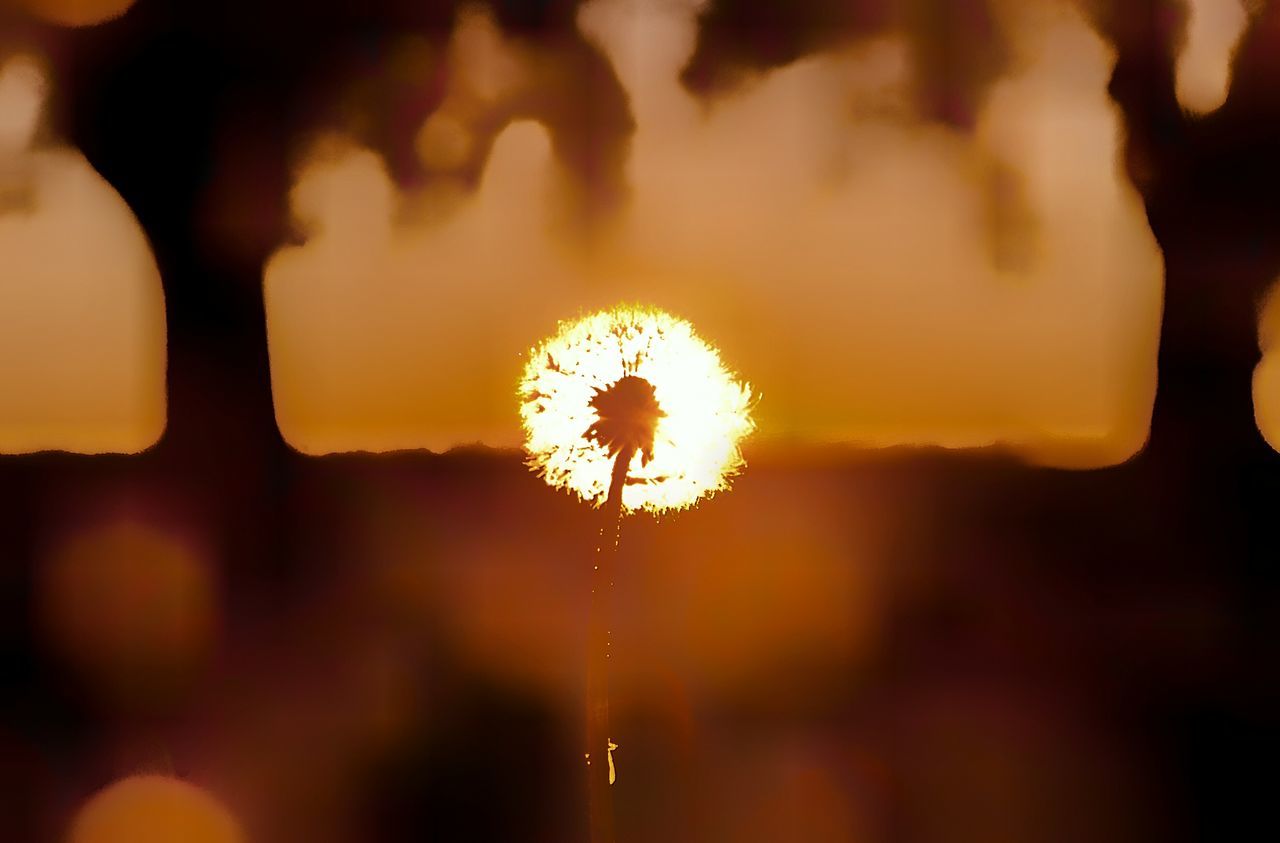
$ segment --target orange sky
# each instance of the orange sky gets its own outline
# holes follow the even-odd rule
[[[305,243],[278,251],[264,273],[273,384],[280,427],[289,443],[308,453],[448,447],[461,443],[519,444],[514,388],[527,350],[563,319],[626,300],[654,304],[690,320],[762,397],[756,414],[763,440],[969,446],[1005,443],[1034,460],[1076,466],[1112,463],[1133,454],[1144,439],[1154,387],[1162,262],[1136,193],[1119,171],[1119,118],[1105,91],[1114,56],[1070,4],[1047,0],[994,4],[1015,54],[970,134],[924,121],[913,107],[911,54],[896,36],[817,56],[754,80],[711,105],[694,100],[676,81],[693,44],[695,4],[598,0],[583,9],[579,26],[607,52],[630,96],[638,126],[626,164],[631,196],[616,218],[585,236],[569,224],[568,192],[542,125],[517,122],[499,136],[477,193],[398,191],[376,154],[330,137],[299,175],[291,200]],[[30,147],[43,93],[37,65],[11,61],[0,84],[0,247],[7,261],[0,283],[0,450],[139,451],[157,440],[164,423],[164,300],[146,239],[125,204],[74,150]],[[463,15],[450,50],[454,81],[443,106],[419,131],[418,152],[436,168],[467,155],[472,115],[535,78],[546,56],[499,33],[482,13]],[[1212,111],[1225,95],[1230,55],[1247,18],[1238,0],[1195,0],[1179,69],[1179,98],[1190,111]],[[1271,363],[1259,370],[1259,414],[1274,441],[1280,412],[1266,408]]]
[[[1073,465],[1109,463],[1131,455],[1143,440],[1153,393],[1162,262],[1136,193],[1118,170],[1119,120],[1106,92],[1112,53],[1072,8],[1049,2],[1002,4],[1001,21],[1017,48],[1013,70],[996,85],[972,135],[922,121],[913,111],[909,54],[895,37],[803,61],[750,83],[707,109],[676,82],[693,42],[694,8],[603,0],[584,8],[579,25],[607,51],[630,95],[638,127],[627,162],[632,199],[613,224],[585,239],[566,228],[564,185],[542,125],[517,122],[498,138],[478,193],[454,201],[445,218],[418,210],[441,198],[401,196],[372,152],[328,146],[300,176],[292,202],[309,239],[279,252],[265,273],[276,409],[287,440],[305,452],[448,447],[462,442],[519,443],[511,396],[525,350],[563,318],[622,301],[650,302],[691,320],[760,394],[760,436],[766,439],[967,446],[1006,442],[1039,459]],[[498,96],[536,58],[474,15],[464,18],[454,41],[460,99]],[[428,155],[467,142],[466,127],[446,110],[420,138]]]

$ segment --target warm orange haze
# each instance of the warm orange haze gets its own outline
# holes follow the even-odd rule
[[[317,145],[292,194],[296,218],[308,241],[277,253],[265,278],[275,398],[281,429],[291,444],[308,453],[519,443],[519,431],[498,398],[521,371],[520,354],[560,313],[636,299],[669,308],[702,326],[772,399],[761,411],[762,440],[972,446],[1003,443],[1038,461],[1074,466],[1114,463],[1132,454],[1144,440],[1153,391],[1161,264],[1138,200],[1117,163],[1122,136],[1105,87],[1113,56],[1075,10],[1056,2],[998,3],[999,18],[1019,55],[987,99],[972,134],[929,123],[911,104],[912,58],[896,36],[814,57],[768,74],[704,107],[678,86],[677,75],[692,48],[693,4],[630,7],[625,0],[597,0],[578,14],[581,31],[603,48],[629,93],[638,129],[627,153],[628,196],[617,214],[584,232],[569,211],[574,198],[542,126],[517,122],[498,137],[473,197],[441,179],[420,195],[396,189],[376,155],[335,137]],[[0,450],[138,451],[154,442],[163,426],[163,312],[153,261],[127,209],[74,152],[30,144],[45,83],[25,58],[9,67],[0,108],[7,199],[0,216],[6,258],[3,386],[11,399],[0,412]],[[478,6],[462,13],[450,47],[451,77],[445,100],[418,133],[417,151],[430,171],[446,174],[475,155],[474,125],[494,103],[522,94],[548,60],[516,37],[504,35]],[[1178,95],[1189,110],[1211,111],[1225,95],[1231,53],[1248,18],[1238,0],[1199,0],[1191,4],[1186,45],[1178,65]],[[21,213],[14,198],[37,191],[40,211]]]
[[[0,302],[0,452],[17,453],[54,449],[88,453],[141,451],[157,441],[165,425],[165,314],[159,275],[144,235],[124,202],[75,150],[35,141],[47,92],[45,74],[37,59],[19,56],[0,64]]]
[[[519,121],[497,137],[476,195],[454,195],[445,185],[418,197],[398,191],[375,154],[329,140],[302,170],[292,200],[307,243],[279,251],[266,270],[266,297],[277,411],[286,439],[306,453],[424,447],[439,450],[470,441],[513,446],[520,432],[500,402],[523,365],[520,355],[559,314],[630,299],[655,304],[694,321],[770,400],[758,412],[762,440],[971,446],[1002,442],[1038,459],[1070,465],[1111,463],[1129,457],[1143,442],[1152,399],[1162,266],[1139,199],[1120,170],[1118,115],[1106,94],[1111,51],[1074,10],[1054,2],[1004,3],[998,8],[1018,57],[992,91],[972,134],[924,121],[910,101],[912,60],[895,37],[797,62],[704,106],[681,88],[677,77],[692,48],[694,6],[601,0],[582,9],[578,26],[603,47],[630,96],[637,127],[626,161],[629,195],[615,217],[581,231],[568,211],[573,200],[543,126]],[[477,12],[464,13],[453,39],[454,82],[475,98],[503,96],[504,81],[536,59]],[[465,114],[426,126],[418,147],[434,160],[469,138]]]
[[[1270,770],[1280,749],[1280,583],[1274,514],[1280,478],[1280,0],[0,0],[0,843],[1207,843],[1279,839]]]

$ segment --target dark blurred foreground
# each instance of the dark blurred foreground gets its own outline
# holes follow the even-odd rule
[[[628,840],[827,841],[1102,841],[1238,839],[1265,823],[1275,710],[1270,667],[1275,625],[1267,509],[1274,469],[1191,476],[1184,467],[1145,460],[1102,472],[1033,471],[993,456],[811,454],[803,462],[757,457],[733,491],[672,519],[631,518],[624,528],[613,680],[619,823]],[[516,455],[473,453],[295,460],[269,523],[252,530],[269,550],[249,554],[214,513],[241,509],[205,482],[121,481],[108,460],[52,459],[61,483],[31,485],[32,564],[5,567],[3,757],[7,840],[54,839],[81,799],[118,776],[141,771],[177,774],[216,792],[261,841],[568,840],[586,833],[579,754],[591,513],[528,475]],[[68,535],[99,541],[96,562],[78,573]]]

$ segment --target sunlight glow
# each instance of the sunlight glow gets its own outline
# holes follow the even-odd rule
[[[349,137],[342,155],[312,155],[299,172],[295,203],[302,240],[286,244],[267,262],[264,281],[273,385],[280,428],[290,445],[308,454],[424,448],[441,451],[471,443],[517,448],[524,439],[508,402],[527,350],[557,318],[638,300],[682,315],[703,330],[769,400],[755,414],[771,440],[860,446],[1006,447],[1033,461],[1064,467],[1109,466],[1132,456],[1145,443],[1155,389],[1164,260],[1122,162],[1122,116],[1107,91],[1117,55],[1073,2],[1010,0],[990,5],[1010,54],[965,127],[941,123],[920,107],[918,58],[908,24],[795,61],[703,101],[680,82],[697,43],[699,20],[691,0],[591,0],[578,11],[579,33],[608,59],[627,97],[635,129],[618,157],[626,198],[584,227],[575,196],[598,179],[566,165],[567,139],[595,137],[599,125],[528,113],[531,102],[574,112],[576,67],[569,54],[534,50],[481,17],[463,17],[447,54],[444,100],[415,138],[428,179],[421,189],[397,184],[391,163]],[[510,63],[520,69],[521,85],[508,87]],[[456,171],[475,169],[474,190]]]
[[[655,309],[620,307],[562,324],[558,334],[530,352],[519,391],[529,465],[553,487],[569,490],[597,506],[605,500],[614,459],[606,448],[585,435],[598,418],[591,404],[594,395],[629,374],[650,382],[664,415],[658,422],[652,459],[646,462],[640,452],[633,457],[622,499],[624,509],[658,512],[689,507],[708,494],[724,489],[743,465],[739,444],[754,429],[751,387],[737,381],[722,363],[718,352],[695,334],[690,323]]]
[[[1194,114],[1205,114],[1216,110],[1226,101],[1231,81],[1233,55],[1250,19],[1242,0],[1190,0],[1188,7],[1189,14],[1186,45],[1177,62],[1176,93],[1181,106]]]
[[[146,237],[127,204],[79,152],[42,134],[45,104],[52,91],[43,59],[20,54],[0,64],[0,396],[0,453],[25,453],[56,449],[82,453],[136,453],[156,444],[166,425],[166,331],[163,286]]]

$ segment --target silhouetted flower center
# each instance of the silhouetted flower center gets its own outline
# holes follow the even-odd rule
[[[628,374],[607,388],[597,390],[589,405],[597,412],[598,420],[584,433],[584,437],[600,444],[613,456],[625,450],[640,451],[644,463],[652,460],[656,427],[659,420],[666,415],[658,403],[653,385],[643,378]]]

